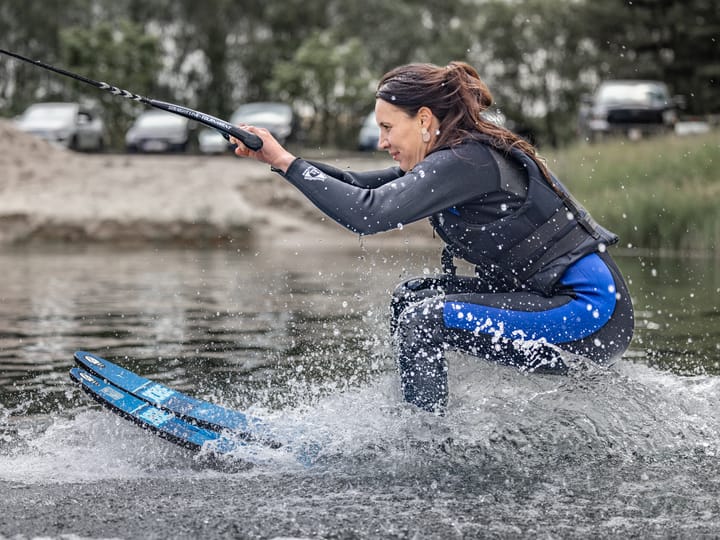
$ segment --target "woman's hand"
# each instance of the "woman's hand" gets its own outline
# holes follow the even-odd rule
[[[230,137],[230,142],[236,145],[235,154],[240,157],[248,157],[268,164],[272,167],[281,171],[284,173],[296,157],[284,148],[272,135],[266,128],[259,128],[249,125],[241,124],[237,126],[243,130],[256,135],[262,140],[263,145],[258,151],[254,151],[245,146],[240,140]]]

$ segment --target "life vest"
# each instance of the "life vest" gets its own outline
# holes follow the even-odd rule
[[[442,263],[446,272],[455,273],[452,257],[459,257],[475,265],[477,275],[488,282],[495,291],[506,291],[530,289],[548,296],[552,295],[555,284],[569,266],[587,254],[598,251],[618,241],[618,237],[595,222],[588,212],[572,197],[564,186],[553,176],[554,187],[545,179],[536,163],[522,151],[514,148],[504,154],[509,158],[522,163],[528,175],[527,199],[515,212],[492,222],[480,224],[468,222],[454,206],[431,216],[430,221],[435,230],[447,245],[443,251]],[[493,146],[489,139],[483,136],[476,136],[479,142]],[[505,173],[501,167],[501,176]]]

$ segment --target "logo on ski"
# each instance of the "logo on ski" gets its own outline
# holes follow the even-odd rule
[[[105,368],[105,365],[100,361],[96,358],[90,355],[84,355],[84,360],[91,364],[100,368]]]

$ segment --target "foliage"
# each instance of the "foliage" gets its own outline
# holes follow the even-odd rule
[[[318,140],[323,143],[348,139],[348,133],[342,131],[341,120],[349,118],[359,118],[371,108],[374,101],[372,85],[373,79],[368,69],[362,45],[356,37],[342,42],[342,36],[330,31],[317,31],[305,41],[291,60],[275,64],[269,88],[283,100],[307,104],[312,110],[311,117],[317,125],[312,124],[306,129],[318,132]],[[346,121],[355,129],[356,124]]]
[[[118,23],[103,22],[91,27],[72,27],[60,31],[60,42],[61,62],[71,71],[92,74],[93,78],[115,86],[122,84],[135,93],[152,97],[157,85],[155,75],[159,69],[159,45],[157,39],[145,34],[142,27],[123,19]],[[105,121],[110,135],[110,141],[120,144],[133,118],[145,107],[130,100],[123,100],[109,94],[98,92],[87,86],[76,83],[65,83],[70,87],[62,93],[70,99],[90,100],[101,104]]]
[[[225,118],[243,101],[289,99],[318,111],[316,141],[346,142],[372,101],[372,83],[391,67],[408,62],[432,62],[442,65],[452,60],[470,60],[487,80],[507,117],[533,130],[541,143],[557,147],[575,138],[575,117],[581,96],[606,77],[649,77],[666,79],[675,93],[686,95],[690,114],[720,113],[718,36],[720,15],[713,0],[610,0],[601,3],[590,0],[357,0],[205,0],[72,0],[41,2],[0,1],[0,46],[51,63],[73,60],[73,67],[93,78],[104,78],[137,93],[159,91],[163,97]],[[0,62],[0,114],[11,117],[30,103],[50,96],[61,98],[78,94],[76,87],[34,67],[2,58]],[[104,99],[116,124],[120,128],[119,108]],[[98,39],[110,25],[114,29],[109,43]],[[146,39],[154,40],[154,59],[149,59]],[[90,49],[78,55],[82,43]],[[77,59],[66,57],[70,48]],[[324,80],[335,76],[333,86]]]
[[[58,61],[59,55],[60,29],[67,25],[90,23],[89,13],[92,0],[68,0],[61,2],[18,2],[11,0],[0,0],[0,46],[49,63]],[[9,115],[19,114],[30,104],[58,91],[61,84],[56,76],[28,65],[20,64],[3,57],[0,61],[0,110]]]
[[[598,60],[596,64],[599,76],[617,78],[649,78],[665,80],[675,93],[683,95],[687,102],[687,112],[691,114],[720,113],[720,10],[715,0],[609,0],[605,2],[587,2],[583,10],[586,21],[583,25],[589,37],[598,48]]]
[[[577,4],[568,9],[573,3],[566,0],[520,0],[513,2],[490,0],[480,10],[476,21],[478,39],[470,59],[483,73],[499,104],[509,118],[519,120],[536,117],[542,118],[542,123],[536,122],[532,130],[541,132],[543,141],[555,147],[575,136],[575,117],[580,98],[587,88],[582,82],[592,75],[594,49],[586,38],[585,27],[577,25],[578,11],[583,7]]]

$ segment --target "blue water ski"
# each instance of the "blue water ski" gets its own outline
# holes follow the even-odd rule
[[[270,446],[279,446],[280,444],[269,439],[268,429],[262,420],[247,415],[239,411],[226,408],[207,401],[197,399],[161,384],[138,375],[95,354],[84,351],[79,351],[74,354],[74,359],[80,367],[128,393],[133,395],[159,408],[170,412],[199,426],[218,431],[225,429],[233,431],[236,435],[251,440],[258,440]]]
[[[150,403],[135,396],[105,381],[101,378],[78,367],[73,367],[70,371],[70,377],[81,385],[82,389],[94,399],[114,412],[132,421],[166,439],[179,445],[196,451],[201,449],[210,442],[213,453],[222,455],[247,445],[244,441],[231,439],[223,434],[188,422],[166,410],[159,409]]]

